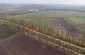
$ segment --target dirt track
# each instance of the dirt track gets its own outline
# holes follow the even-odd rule
[[[8,38],[0,44],[0,55],[67,55],[65,53],[55,48],[49,47],[51,46],[46,46],[46,45],[30,37],[25,35],[26,34],[19,33],[21,34],[19,34],[16,36],[10,37]]]

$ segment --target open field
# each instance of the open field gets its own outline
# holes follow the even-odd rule
[[[79,30],[78,29],[78,28],[72,24],[68,21],[67,22],[68,18],[56,18],[58,23],[63,27],[64,27],[65,30],[69,31],[73,34],[78,35],[78,33],[83,33]],[[76,20],[75,21],[76,23]],[[81,20],[81,22],[82,22],[82,21]],[[73,22],[72,21],[72,23],[73,23]],[[78,23],[79,23],[79,22],[78,21]]]
[[[70,19],[69,18],[73,18],[74,17],[74,18],[77,18],[78,16],[83,18],[84,17],[84,13],[72,12],[72,13],[70,11],[67,11],[65,12],[65,11],[57,11],[55,12],[55,11],[39,11],[39,12],[34,12],[34,13],[20,14],[21,15],[5,16],[5,18],[7,18],[8,19],[8,24],[14,26],[15,25],[17,29],[17,27],[19,27],[20,26],[20,27],[23,27],[22,30],[26,31],[27,32],[34,34],[35,36],[40,36],[41,38],[44,38],[44,36],[41,36],[41,34],[36,34],[37,32],[36,31],[37,31],[43,34],[43,33],[52,37],[53,38],[57,39],[57,38],[59,39],[67,42],[73,44],[73,45],[77,45],[81,47],[85,47],[85,45],[84,44],[82,44],[85,41],[83,38],[84,38],[84,36],[81,37],[78,37],[80,35],[80,32],[81,32],[75,25],[71,24],[70,24],[75,22],[75,23],[78,23],[78,24],[84,23],[84,21],[82,20],[80,22],[78,22],[79,20],[77,20],[75,19],[73,20],[74,22],[72,22],[72,20],[71,20],[71,23],[69,21]],[[71,50],[73,50],[74,52],[79,52],[79,53],[82,53],[82,50],[80,50],[81,52],[78,51],[77,47],[76,49],[74,49],[75,47],[73,48],[73,46],[70,46],[70,45],[65,45],[65,46],[64,45],[59,43],[61,45],[67,48],[67,50],[70,49],[70,47],[71,47]],[[29,30],[26,30],[30,28],[31,29],[33,29],[36,32],[34,33],[30,31],[30,32],[29,32]],[[53,42],[54,41],[55,44],[55,40],[51,39],[48,38],[48,39],[45,39]],[[36,25],[36,24],[39,24],[40,26]],[[26,29],[24,30],[24,27],[26,27]],[[55,31],[55,33],[54,32],[52,32],[52,30]],[[24,52],[23,54],[28,54]],[[66,46],[70,46],[70,47],[66,47]],[[19,25],[19,26],[16,26],[16,25]],[[21,50],[18,51],[21,52]],[[17,54],[20,54],[20,53],[17,53]],[[67,12],[67,14],[65,14]],[[14,23],[14,25],[12,23]],[[51,28],[51,30],[49,28]],[[46,29],[48,29],[47,31]],[[82,40],[81,42],[80,40]],[[14,51],[14,53],[16,52]],[[38,29],[37,26],[38,26]],[[45,28],[42,28],[45,27]],[[65,34],[65,35],[62,35]],[[82,38],[82,39],[79,39]],[[76,14],[74,15],[74,14]],[[58,29],[56,30],[56,29]],[[67,32],[65,33],[65,32]],[[60,34],[62,34],[60,35]],[[77,34],[79,34],[77,35]],[[72,35],[70,36],[70,35]],[[70,37],[72,37],[70,38]],[[22,46],[24,46],[22,45]],[[83,48],[83,49],[85,49]],[[81,14],[81,15],[80,14]],[[76,21],[76,22],[75,21]],[[83,21],[83,22],[82,21]],[[11,22],[11,23],[10,22]],[[31,23],[30,22],[31,22]],[[9,23],[10,23],[10,24]],[[21,26],[20,25],[21,25]],[[55,30],[56,30],[56,31]],[[58,30],[58,31],[57,30]],[[57,32],[56,31],[57,31]],[[56,33],[56,34],[55,33]],[[23,36],[23,35],[22,35]],[[77,37],[77,38],[76,37]],[[58,44],[58,43],[57,43]],[[19,47],[18,48],[19,48]],[[22,48],[22,47],[21,47]],[[77,49],[77,50],[76,49]],[[13,51],[13,50],[12,51]],[[36,53],[37,54],[37,53]]]
[[[27,15],[18,15],[20,16],[15,16],[9,17],[12,18],[19,20],[24,20],[26,22],[30,22],[41,25],[43,28],[44,26],[48,28],[53,28],[51,23],[48,17],[36,17],[38,16],[34,17],[29,17],[29,15],[25,16]],[[9,18],[8,18],[8,19],[9,19]]]
[[[34,39],[35,38],[28,37],[31,35],[28,36],[23,33],[20,33],[16,35],[8,38],[3,42],[0,44],[0,54],[5,55],[68,55],[66,54],[65,53],[61,51],[56,48],[48,46],[44,44],[39,41]]]
[[[6,4],[0,3],[0,55],[85,55],[85,7],[81,6],[62,5],[57,5],[35,4]]]
[[[44,42],[47,42],[50,43],[50,42],[48,42],[48,41],[52,41],[52,43],[50,44],[55,45],[56,43],[59,45],[58,47],[60,47],[63,46],[65,48],[65,50],[68,50],[69,49],[69,47],[72,49],[70,51],[73,50],[71,53],[76,53],[75,51],[79,52],[79,53],[77,53],[78,55],[79,53],[83,53],[82,50],[84,50],[84,48],[80,47],[78,47],[83,45],[80,45],[78,44],[78,46],[75,45],[73,44],[70,44],[70,43],[73,43],[73,42],[75,39],[71,42],[70,43],[67,43],[69,41],[65,42],[65,41],[69,39],[64,38],[64,41],[61,40],[61,39],[58,39],[48,35],[49,35],[45,34],[36,31],[20,25],[20,24],[17,24],[9,21],[5,21],[6,23],[15,26],[21,27],[23,31],[30,33],[30,34],[34,34],[32,35],[33,36],[35,37],[35,39],[39,37],[41,39],[41,43],[43,40],[48,40],[48,41],[44,41]],[[70,46],[65,48],[65,46]],[[61,44],[64,44],[65,43],[65,46]],[[59,43],[56,42],[59,41]],[[52,43],[55,43],[55,44],[52,44]],[[77,48],[77,49],[74,49],[74,48]],[[59,35],[57,35],[59,37]],[[61,36],[63,38],[63,36]],[[45,36],[42,36],[45,35]],[[64,42],[64,43],[61,42]],[[70,44],[70,45],[67,44]],[[44,38],[44,37],[46,37]],[[42,39],[44,39],[42,40]],[[35,36],[34,35],[35,35]],[[66,40],[65,40],[66,39]],[[83,46],[84,47],[84,46]],[[73,49],[74,49],[74,50]],[[79,49],[80,49],[80,50]],[[81,52],[80,52],[81,51]]]
[[[67,19],[70,18],[77,18],[77,16],[81,17],[85,17],[84,13],[85,15],[85,13],[81,12],[77,12],[69,11],[41,11],[37,12],[31,13],[16,15],[12,16],[5,16],[8,18],[20,19],[24,20],[28,22],[29,21],[35,23],[37,23],[48,28],[49,26],[49,28],[53,28],[51,23],[49,19],[53,17],[66,17]],[[82,21],[83,20],[79,21],[82,22]],[[77,22],[76,20],[75,22]]]
[[[85,18],[67,18],[69,19],[75,24],[85,24]]]
[[[24,20],[26,22],[30,22],[38,24],[42,26],[43,28],[45,25],[46,28],[50,28],[54,31],[56,28],[57,30],[57,26],[59,29],[59,30],[61,30],[60,32],[61,34],[61,31],[62,33],[62,29],[59,28],[61,28],[65,29],[67,31],[64,31],[68,33],[66,34],[69,34],[76,38],[76,35],[78,37],[79,35],[79,37],[83,34],[82,33],[84,34],[85,33],[84,29],[85,31],[84,25],[85,21],[84,23],[85,19],[83,18],[85,17],[84,13],[85,15],[85,13],[81,12],[66,11],[65,11],[38,11],[40,12],[29,13],[20,15],[8,16],[6,17],[9,19],[13,19],[11,18],[19,20]],[[55,18],[57,18],[55,19],[54,20],[54,21],[49,20]],[[61,26],[59,27],[58,26],[59,24]],[[79,15],[79,19],[78,17]],[[57,33],[56,31],[55,33]],[[81,38],[77,38],[79,39]],[[55,25],[55,28],[54,27]]]
[[[21,17],[19,16],[27,18],[32,17],[36,17],[34,18],[41,17],[72,17],[70,18],[74,17],[73,18],[78,16],[83,17],[85,17],[85,13],[84,12],[80,12],[68,11],[37,11],[39,12],[30,13],[19,15],[15,15],[15,17]]]
[[[85,33],[85,18],[69,18],[68,17],[67,22],[73,25],[79,30],[80,30],[80,31]]]

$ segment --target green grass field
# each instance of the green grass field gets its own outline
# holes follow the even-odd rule
[[[69,18],[73,23],[78,24],[85,24],[85,18]]]
[[[79,29],[77,30],[81,30],[80,31],[85,33],[85,18],[69,18],[65,20],[67,21],[67,22],[73,25],[77,28]]]
[[[85,13],[84,12],[80,12],[68,11],[38,11],[40,12],[30,13],[19,15],[15,15],[19,17],[23,17],[23,16],[27,18],[30,17],[54,17],[52,16],[57,17],[73,17],[73,18],[78,16],[83,17],[85,17]]]
[[[85,17],[84,13],[85,15],[85,13],[78,12],[68,11],[38,11],[40,12],[30,13],[19,15],[11,16],[7,16],[7,18],[11,18],[22,19],[26,21],[32,21],[37,23],[41,23],[39,24],[49,27],[53,26],[50,24],[49,17],[68,17],[73,18],[71,17],[76,18],[77,16],[84,17]],[[47,18],[46,19],[46,17],[47,17]]]

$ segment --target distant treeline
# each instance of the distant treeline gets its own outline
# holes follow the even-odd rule
[[[27,5],[17,8],[20,9],[24,10],[33,9],[39,9],[41,11],[80,11],[78,12],[82,11],[80,12],[85,11],[85,6],[77,6],[73,5],[75,6],[71,5],[47,5],[43,4],[45,5],[41,4],[29,4],[31,5]]]
[[[81,5],[83,6],[73,5],[60,5],[52,4],[54,5],[50,4],[46,5],[48,4],[7,4],[1,3],[0,5],[0,9],[2,7],[6,8],[4,7],[8,7],[13,8],[13,7],[19,10],[26,11],[27,10],[28,11],[30,9],[38,9],[40,11],[72,11],[81,12],[85,12],[85,6]]]

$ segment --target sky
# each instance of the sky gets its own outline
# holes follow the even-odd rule
[[[30,4],[66,4],[79,5],[85,5],[85,0],[0,0],[0,3],[18,3],[25,4],[23,3]]]

